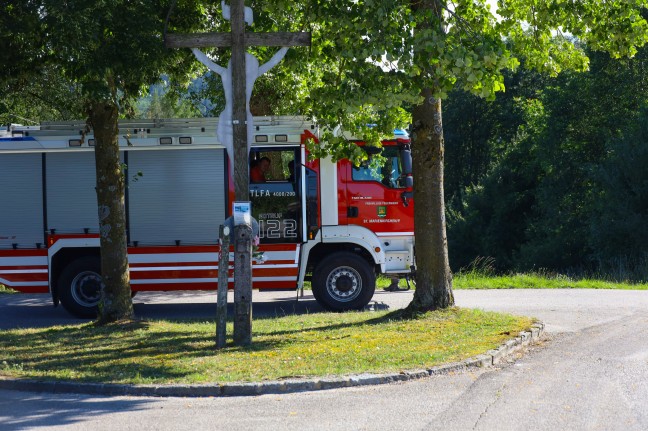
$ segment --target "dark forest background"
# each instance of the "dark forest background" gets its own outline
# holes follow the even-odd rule
[[[454,270],[481,264],[500,272],[546,270],[579,275],[601,275],[611,279],[646,280],[648,275],[648,51],[644,48],[634,59],[623,61],[610,59],[606,54],[591,53],[590,71],[586,73],[563,73],[557,78],[548,78],[526,71],[509,74],[506,80],[506,93],[499,95],[495,102],[487,102],[460,92],[453,93],[444,106],[444,125],[446,141],[445,193],[448,206],[448,232],[450,260]]]

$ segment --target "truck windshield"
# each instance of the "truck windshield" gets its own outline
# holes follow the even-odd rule
[[[377,166],[371,163],[364,163],[360,166],[356,167],[354,166],[352,170],[352,179],[355,181],[374,181],[379,182],[390,188],[404,188],[406,184],[401,180],[404,176],[403,163],[401,159],[401,153],[398,146],[384,146],[381,155],[385,159],[381,165]]]

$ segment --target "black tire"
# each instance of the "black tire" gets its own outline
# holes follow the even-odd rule
[[[312,288],[314,296],[320,305],[331,311],[343,311],[363,309],[371,300],[375,291],[376,276],[372,266],[364,258],[350,252],[339,252],[325,258],[318,264],[313,273],[312,280]]]
[[[101,278],[101,266],[99,257],[88,256],[73,261],[64,268],[59,277],[57,286],[60,300],[64,308],[71,314],[80,318],[94,318],[97,316],[98,306],[101,296],[101,290],[103,286]]]

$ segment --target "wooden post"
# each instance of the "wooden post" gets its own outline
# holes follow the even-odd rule
[[[237,0],[231,2],[231,18],[232,52],[231,62],[232,70],[233,101],[232,99],[233,116],[232,120],[233,126],[234,172],[235,200],[240,201],[249,201],[249,173],[247,145],[248,140],[246,123],[247,117],[246,82],[245,47],[244,30],[244,0]]]
[[[216,320],[216,347],[220,349],[226,346],[227,303],[229,260],[230,228],[221,225],[219,231],[220,250],[219,257],[218,282]]]
[[[233,337],[235,345],[240,346],[250,345],[252,341],[252,285],[250,281],[252,277],[252,228],[247,225],[237,225],[235,228],[235,254],[234,271],[235,275],[234,280],[234,332]]]
[[[238,201],[249,201],[249,184],[247,120],[245,45],[244,0],[236,0],[231,2],[232,66],[233,104],[233,119],[234,173],[235,199]],[[252,341],[252,264],[251,260],[252,252],[252,233],[250,227],[243,225],[235,226],[234,302],[234,331],[233,340],[235,345],[240,346],[250,345]]]

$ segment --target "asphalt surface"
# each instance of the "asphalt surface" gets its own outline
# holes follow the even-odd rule
[[[456,305],[534,316],[545,322],[547,337],[543,342],[495,367],[454,373],[401,383],[288,394],[278,394],[247,397],[189,398],[114,397],[6,391],[0,391],[0,429],[95,430],[194,430],[198,429],[235,430],[467,430],[646,430],[648,426],[648,343],[648,292],[580,290],[505,290],[501,291],[455,291]],[[63,310],[52,309],[45,298],[23,295],[0,295],[0,328],[19,327],[79,322],[66,316]],[[143,317],[178,317],[185,313],[210,319],[215,309],[215,294],[141,294],[135,298],[137,314]],[[310,307],[308,312],[317,312],[318,308],[310,296],[295,303],[294,293],[255,293],[254,314],[285,313]],[[377,293],[374,298],[379,308],[399,308],[409,303],[411,292]]]
[[[214,319],[216,311],[216,291],[175,291],[173,292],[140,292],[133,298],[134,308],[137,317],[148,319],[185,319],[190,318],[203,319]],[[54,307],[49,295],[12,294],[8,295],[0,295],[0,329],[6,329],[24,327],[44,327],[56,325],[74,324],[90,320],[78,319],[68,314],[62,306]],[[295,291],[255,291],[253,295],[253,316],[270,316],[323,311],[311,295],[305,295],[304,299],[298,301]],[[233,292],[228,292],[228,314],[233,315]]]

